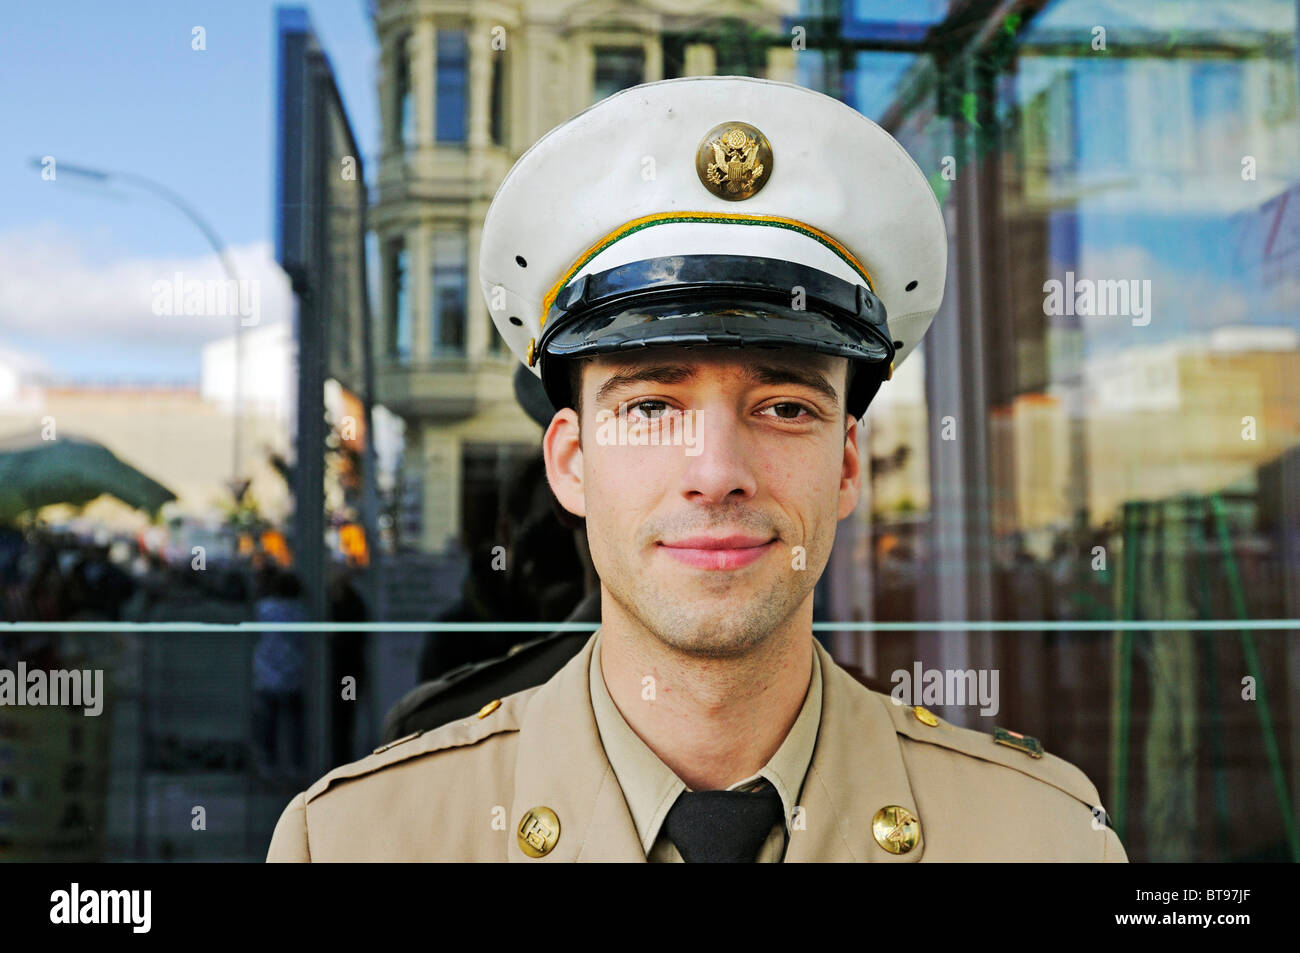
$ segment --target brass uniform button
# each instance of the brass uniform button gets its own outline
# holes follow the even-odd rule
[[[875,813],[872,824],[873,835],[878,844],[887,851],[894,854],[901,854],[911,851],[919,841],[920,833],[920,820],[906,808],[896,805],[888,805],[881,808]]]
[[[526,355],[526,363],[531,367],[535,362],[535,339],[530,338],[527,348]]]
[[[939,719],[933,713],[923,706],[918,705],[913,707],[913,713],[917,720],[926,725],[932,727],[937,727],[939,724]]]
[[[701,182],[711,194],[728,201],[740,201],[753,197],[765,186],[771,175],[773,157],[771,145],[766,136],[751,124],[731,120],[716,126],[705,134],[698,147],[696,161],[697,173]]]
[[[543,857],[555,847],[560,835],[560,823],[556,814],[549,807],[542,806],[533,808],[526,812],[521,821],[517,833],[517,840],[520,848],[527,856],[535,858]]]
[[[482,707],[478,712],[476,717],[479,719],[485,718],[499,708],[501,704],[501,699],[495,699]]]

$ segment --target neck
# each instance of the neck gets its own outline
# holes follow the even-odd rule
[[[664,643],[622,607],[602,586],[602,617],[599,664],[611,697],[633,731],[691,790],[722,790],[757,773],[777,751],[796,720],[804,702],[812,674],[812,595],[756,648],[740,657],[706,658],[685,654]],[[653,701],[646,697],[645,677],[653,677]]]

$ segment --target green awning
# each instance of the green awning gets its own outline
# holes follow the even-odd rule
[[[135,508],[155,512],[165,503],[176,499],[175,494],[137,469],[121,461],[103,445],[83,438],[67,437],[50,441],[42,440],[38,433],[0,438],[0,522],[10,522],[21,513],[58,503],[82,505],[106,493]]]

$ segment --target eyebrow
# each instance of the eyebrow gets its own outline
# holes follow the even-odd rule
[[[824,375],[814,369],[802,369],[770,364],[753,364],[745,366],[744,375],[751,384],[766,385],[794,384],[813,390],[831,402],[834,408],[840,407],[840,397]],[[602,404],[612,394],[625,387],[641,383],[655,383],[663,385],[674,385],[687,382],[695,378],[696,372],[694,368],[681,365],[650,365],[629,371],[616,373],[600,385],[595,396],[595,403]]]

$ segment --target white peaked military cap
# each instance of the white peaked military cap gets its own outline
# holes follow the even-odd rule
[[[847,357],[858,364],[846,409],[860,418],[880,385],[920,342],[943,298],[947,250],[945,226],[935,195],[919,167],[893,137],[844,102],[797,85],[740,76],[703,76],[632,86],[601,101],[546,133],[521,156],[500,185],[483,224],[478,275],[493,321],[513,352],[537,374],[555,407],[570,406],[565,359],[662,345],[801,348]]]

